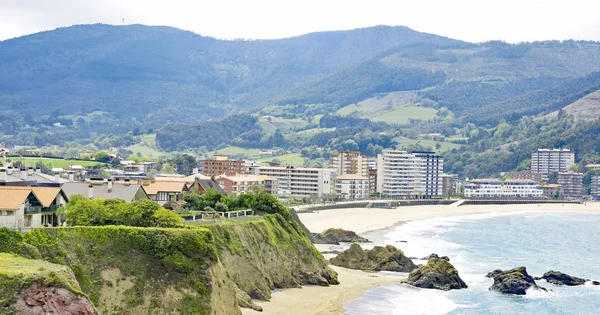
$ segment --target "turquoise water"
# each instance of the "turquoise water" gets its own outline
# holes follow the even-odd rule
[[[587,279],[600,280],[600,214],[566,212],[562,213],[534,213],[474,215],[451,218],[439,218],[410,222],[390,230],[371,233],[366,236],[378,244],[392,244],[403,250],[407,256],[422,257],[434,252],[440,255],[447,255],[469,288],[447,292],[415,288],[401,284],[384,286],[370,290],[361,298],[344,303],[348,314],[600,314],[600,287],[589,284],[576,287],[556,286],[539,279],[538,284],[553,291],[547,293],[539,291],[530,292],[525,296],[508,296],[487,290],[494,280],[483,277],[490,271],[497,269],[508,269],[524,265],[532,276],[540,276],[548,270],[556,270]],[[425,263],[421,259],[414,263]]]

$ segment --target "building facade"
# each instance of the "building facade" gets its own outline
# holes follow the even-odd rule
[[[336,170],[338,175],[353,174],[357,174],[363,177],[369,177],[369,156],[363,156],[357,151],[339,151],[337,155],[330,155],[330,163],[329,167]]]
[[[565,172],[560,172],[558,176],[558,184],[562,186],[563,190],[564,197],[567,198],[578,199],[582,198],[583,184],[583,173]]]
[[[591,177],[590,191],[591,189],[590,193],[593,198],[597,200],[600,200],[600,175],[595,175]]]
[[[219,184],[228,195],[239,195],[253,192],[256,189],[263,190],[270,194],[277,194],[277,180],[273,177],[257,175],[222,175],[216,178],[217,183]]]
[[[464,185],[464,197],[469,198],[541,198],[543,195],[543,190],[536,182],[531,180],[516,179],[507,180],[503,182],[497,179],[489,178],[484,179],[476,179],[471,181]]]
[[[357,174],[344,174],[336,177],[335,183],[336,189],[336,196],[338,199],[349,200],[358,200],[367,199],[369,195],[369,178],[361,176]]]
[[[575,160],[574,152],[572,152],[568,149],[538,149],[537,152],[532,152],[531,165],[531,170],[536,173],[542,174],[542,181],[548,181],[548,174],[555,172],[567,172],[570,167],[574,164]]]
[[[241,174],[246,174],[246,170],[245,161],[241,160],[229,160],[228,155],[214,155],[212,160],[201,160],[200,170],[201,174],[209,177],[216,176],[224,174],[232,173]]]
[[[511,172],[508,174],[511,179],[519,179],[530,180],[534,181],[539,184],[542,184],[542,174],[534,172],[535,171],[529,170],[521,170],[523,171],[515,172]]]
[[[369,194],[375,194],[377,191],[377,169],[373,168],[370,168],[369,171]]]
[[[389,150],[385,150],[378,155],[377,164],[377,192],[384,195],[396,198],[420,198],[442,197],[443,184],[442,180],[443,168],[443,157],[431,152],[415,152],[409,153],[405,151]]]
[[[332,181],[334,172],[330,169],[310,168],[304,168],[291,166],[283,167],[260,167],[257,169],[258,175],[267,176],[277,179],[278,189],[278,195],[288,195],[296,197],[311,196],[321,198],[332,193],[333,182]]]

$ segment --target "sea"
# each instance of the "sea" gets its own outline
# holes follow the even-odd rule
[[[468,215],[459,217],[437,218],[413,221],[385,230],[370,232],[363,235],[373,241],[367,248],[377,245],[393,245],[403,250],[406,256],[419,258],[434,253],[448,257],[468,286],[467,289],[447,291],[415,288],[405,284],[386,285],[369,290],[362,297],[345,303],[346,315],[385,314],[590,314],[600,314],[600,287],[588,283],[582,286],[571,287],[552,285],[543,280],[535,281],[550,291],[530,291],[524,296],[505,295],[488,290],[494,281],[484,276],[495,268],[505,270],[524,265],[531,276],[540,276],[548,270],[560,271],[570,275],[593,280],[600,280],[600,214],[575,212],[521,213],[507,213]],[[413,260],[418,264],[425,264],[425,260]]]

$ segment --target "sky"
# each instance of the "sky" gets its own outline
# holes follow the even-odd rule
[[[379,25],[403,25],[415,30],[473,42],[500,40],[515,42],[557,39],[600,40],[600,20],[597,15],[600,10],[600,1],[594,0],[397,0],[342,1],[338,0],[176,0],[161,1],[147,0],[0,0],[0,40],[12,38],[71,25],[100,23],[120,25],[127,24],[166,25],[221,39],[266,39],[290,37],[318,31],[344,30]]]

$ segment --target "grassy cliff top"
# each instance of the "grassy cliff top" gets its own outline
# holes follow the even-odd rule
[[[27,259],[16,255],[4,253],[0,253],[0,276],[11,277],[15,276],[41,277],[45,274],[53,272],[68,272],[68,267],[67,266],[55,264],[40,260]]]
[[[73,274],[69,267],[38,260],[27,259],[13,254],[0,253],[0,313],[6,312],[10,312],[10,307],[15,301],[17,295],[23,290],[35,283],[40,283],[46,286],[66,289],[78,295],[83,295],[80,289],[75,283]]]

